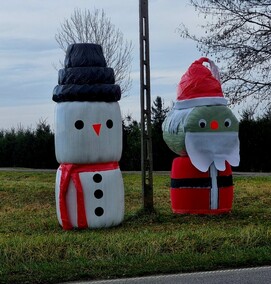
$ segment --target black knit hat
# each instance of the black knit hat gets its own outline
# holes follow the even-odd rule
[[[121,91],[119,85],[114,84],[115,82],[114,69],[106,67],[106,63],[101,46],[96,44],[83,43],[69,45],[67,50],[64,64],[65,68],[59,70],[58,84],[53,91],[53,101],[57,102],[78,101],[97,101],[114,102],[119,100],[121,96]]]

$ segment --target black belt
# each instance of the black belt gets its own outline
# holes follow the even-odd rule
[[[171,188],[201,188],[212,187],[212,182],[210,177],[206,177],[208,178],[191,178],[171,179]],[[225,187],[233,186],[233,182],[232,175],[228,175],[230,176],[217,176],[217,184],[218,188]]]

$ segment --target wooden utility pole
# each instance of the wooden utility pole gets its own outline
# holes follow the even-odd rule
[[[151,101],[150,78],[150,67],[149,44],[149,32],[148,9],[148,0],[139,0],[139,19],[140,41],[140,90],[141,112],[141,161],[142,181],[142,185],[144,208],[145,211],[153,211],[153,169],[152,146],[151,123]]]

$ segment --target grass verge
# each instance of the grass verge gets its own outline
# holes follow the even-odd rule
[[[175,215],[171,213],[169,194],[169,185],[170,181],[168,176],[156,174],[154,178],[154,192],[155,212],[147,216],[141,209],[141,182],[139,174],[124,174],[126,213],[123,225],[108,229],[63,231],[58,224],[55,212],[54,187],[55,173],[23,172],[0,172],[0,283],[57,283],[76,280],[106,279],[110,278],[140,276],[153,274],[198,271],[225,268],[244,267],[271,264],[271,177],[257,177],[235,178],[235,198],[233,210],[231,214],[217,216],[201,216]]]

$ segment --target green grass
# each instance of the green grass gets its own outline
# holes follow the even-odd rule
[[[58,283],[66,281],[138,276],[154,274],[211,270],[223,268],[245,267],[271,264],[271,177],[235,178],[235,199],[232,213],[227,215],[213,216],[200,216],[178,215],[172,215],[169,194],[169,185],[170,181],[168,176],[156,174],[154,178],[154,192],[155,212],[148,216],[142,212],[141,187],[140,174],[124,174],[126,210],[125,219],[122,225],[114,228],[94,230],[85,230],[63,231],[58,224],[55,212],[54,187],[55,174],[51,173],[27,172],[0,172],[0,283]]]

